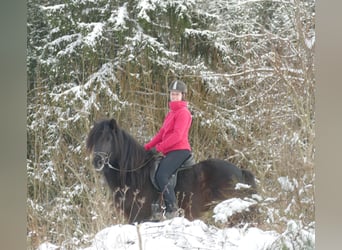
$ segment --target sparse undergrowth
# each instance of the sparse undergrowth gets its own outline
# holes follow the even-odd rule
[[[67,171],[64,175],[56,175],[55,183],[42,183],[42,179],[35,181],[35,188],[31,191],[38,194],[39,199],[44,196],[45,200],[35,201],[28,198],[27,210],[28,216],[28,234],[27,239],[28,249],[34,249],[40,244],[45,241],[53,242],[58,245],[71,249],[76,246],[87,246],[98,231],[113,224],[122,224],[126,222],[121,214],[116,214],[111,204],[111,197],[105,184],[101,182],[101,176],[91,170],[85,171],[78,170],[83,174],[77,172],[71,173]],[[258,187],[257,204],[242,212],[231,216],[226,223],[214,222],[212,209],[202,216],[202,220],[208,224],[221,228],[228,227],[257,227],[263,230],[272,230],[282,233],[288,230],[288,222],[293,221],[300,221],[304,227],[314,228],[314,197],[312,181],[313,174],[309,179],[310,168],[300,178],[287,176],[280,178],[276,175],[268,182],[259,181]],[[65,185],[65,174],[77,180],[69,186],[56,186],[56,182]]]

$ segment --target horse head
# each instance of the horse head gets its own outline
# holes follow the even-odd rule
[[[92,163],[96,170],[100,171],[107,165],[111,165],[110,162],[114,162],[117,157],[116,153],[118,148],[116,141],[117,122],[112,118],[111,120],[105,120],[95,123],[89,134],[87,141],[87,147],[88,151],[92,151],[93,157]]]

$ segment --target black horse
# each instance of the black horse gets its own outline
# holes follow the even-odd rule
[[[150,220],[152,216],[152,210],[151,206],[160,200],[161,195],[159,191],[155,189],[150,179],[150,170],[154,167],[156,158],[154,154],[150,151],[145,151],[144,147],[140,144],[124,130],[119,127],[115,119],[97,121],[89,133],[86,144],[88,152],[93,154],[93,164],[96,170],[102,171],[109,186],[114,196],[114,201],[115,207],[121,209],[129,222],[138,222]],[[184,210],[184,216],[190,220],[199,218],[203,212],[208,210],[213,203],[233,197],[245,196],[256,192],[256,187],[254,175],[250,171],[239,168],[228,162],[217,159],[209,159],[200,162],[187,169],[178,172],[178,177],[175,189],[178,200],[178,206]],[[247,184],[251,187],[247,189],[236,189],[236,183],[242,183]]]

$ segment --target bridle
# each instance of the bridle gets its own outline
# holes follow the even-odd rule
[[[155,157],[152,157],[150,158],[146,161],[141,164],[136,168],[129,170],[124,170],[119,168],[121,167],[116,167],[111,164],[110,161],[110,156],[112,155],[105,152],[94,152],[94,155],[96,155],[100,156],[103,161],[101,168],[95,168],[96,171],[101,172],[106,165],[111,169],[115,170],[116,171],[123,172],[121,171],[128,172],[134,172],[146,166],[150,161],[154,160]]]
[[[103,162],[102,166],[99,168],[95,168],[96,171],[101,172],[106,165],[110,168],[114,170],[120,171],[120,169],[116,168],[112,165],[111,166],[110,160],[109,162],[110,156],[112,154],[109,154],[105,152],[94,152],[94,155],[96,155],[100,157]]]

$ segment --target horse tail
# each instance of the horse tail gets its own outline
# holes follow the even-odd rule
[[[250,171],[245,169],[240,170],[242,171],[242,175],[244,180],[244,183],[250,185],[251,187],[251,191],[254,193],[256,193],[256,183],[254,174]]]

